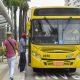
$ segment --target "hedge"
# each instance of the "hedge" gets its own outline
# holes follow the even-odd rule
[[[5,54],[5,50],[1,47],[0,48],[0,56],[3,56]]]

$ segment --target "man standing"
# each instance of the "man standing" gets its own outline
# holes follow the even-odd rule
[[[16,40],[14,40],[11,32],[7,32],[6,35],[7,33],[7,38],[3,43],[3,47],[4,47],[6,52],[5,55],[7,59],[9,67],[9,72],[10,80],[13,80],[14,75],[14,71],[16,59],[16,49],[18,51],[17,43]]]
[[[20,54],[20,58],[18,68],[20,68],[20,72],[23,72],[25,70],[26,62],[26,34],[24,33],[22,33],[22,36],[20,40],[20,51],[19,49]]]

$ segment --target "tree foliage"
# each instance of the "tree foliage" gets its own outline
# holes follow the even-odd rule
[[[11,7],[12,0],[3,0],[3,2],[5,5],[6,6],[9,8]]]
[[[16,28],[17,30],[16,23],[16,12],[18,7],[20,8],[20,12],[19,15],[20,13],[19,19],[19,23],[20,21],[19,26],[19,31],[20,29],[19,33],[21,37],[21,33],[24,31],[22,30],[24,29],[20,28],[26,26],[24,25],[25,23],[23,22],[26,22],[27,11],[29,7],[27,1],[30,1],[28,0],[3,0],[3,1],[6,7],[7,5],[8,9],[12,9],[12,5],[14,8],[14,33],[15,35],[14,36],[16,39],[17,35],[16,37],[17,33],[16,30],[17,32]],[[25,20],[24,18],[25,16]],[[22,26],[21,24],[22,22]],[[21,15],[22,15],[22,16],[21,17]]]

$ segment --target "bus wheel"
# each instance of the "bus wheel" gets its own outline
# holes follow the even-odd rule
[[[38,72],[38,69],[37,68],[33,68],[33,72]]]
[[[69,71],[71,72],[75,72],[76,70],[76,68],[70,68]]]
[[[39,72],[37,73],[41,72],[41,69],[37,68],[33,68],[33,72]]]

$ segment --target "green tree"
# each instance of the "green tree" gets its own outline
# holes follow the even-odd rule
[[[14,8],[14,37],[17,41],[17,28],[16,21],[17,23],[16,18],[16,12],[19,5],[19,0],[12,0],[12,4],[11,4]]]
[[[30,1],[28,0],[3,0],[4,4],[8,7],[8,11],[10,9],[12,12],[12,6],[14,10],[13,9],[14,13],[14,37],[17,41],[17,32],[16,19],[16,13],[18,6],[20,8],[19,15],[19,40],[21,37],[22,32],[26,32],[26,25],[27,11],[29,6],[28,5],[27,1]]]
[[[8,10],[8,15],[10,13],[10,10],[11,10],[11,0],[3,0],[4,5],[7,7]],[[9,27],[7,28],[7,31],[9,30]],[[12,31],[12,27],[11,27],[11,31]],[[9,26],[9,25],[8,25]]]
[[[19,4],[18,5],[19,1],[20,0],[3,0],[3,2],[5,5],[5,7],[6,5],[9,11],[9,8],[12,12],[12,7],[14,7],[14,37],[17,41],[17,33],[16,20],[16,14],[17,8]]]
[[[26,32],[26,25],[27,19],[26,21],[27,17],[27,11],[29,7],[26,1],[24,2],[23,11],[23,32]]]
[[[26,32],[26,21],[27,15],[27,11],[29,7],[27,1],[30,1],[28,0],[21,0],[20,4],[19,8],[20,6],[20,10],[19,21],[19,40],[21,37],[22,32]]]
[[[8,12],[11,7],[11,0],[3,0],[4,5],[7,6],[8,10]]]

